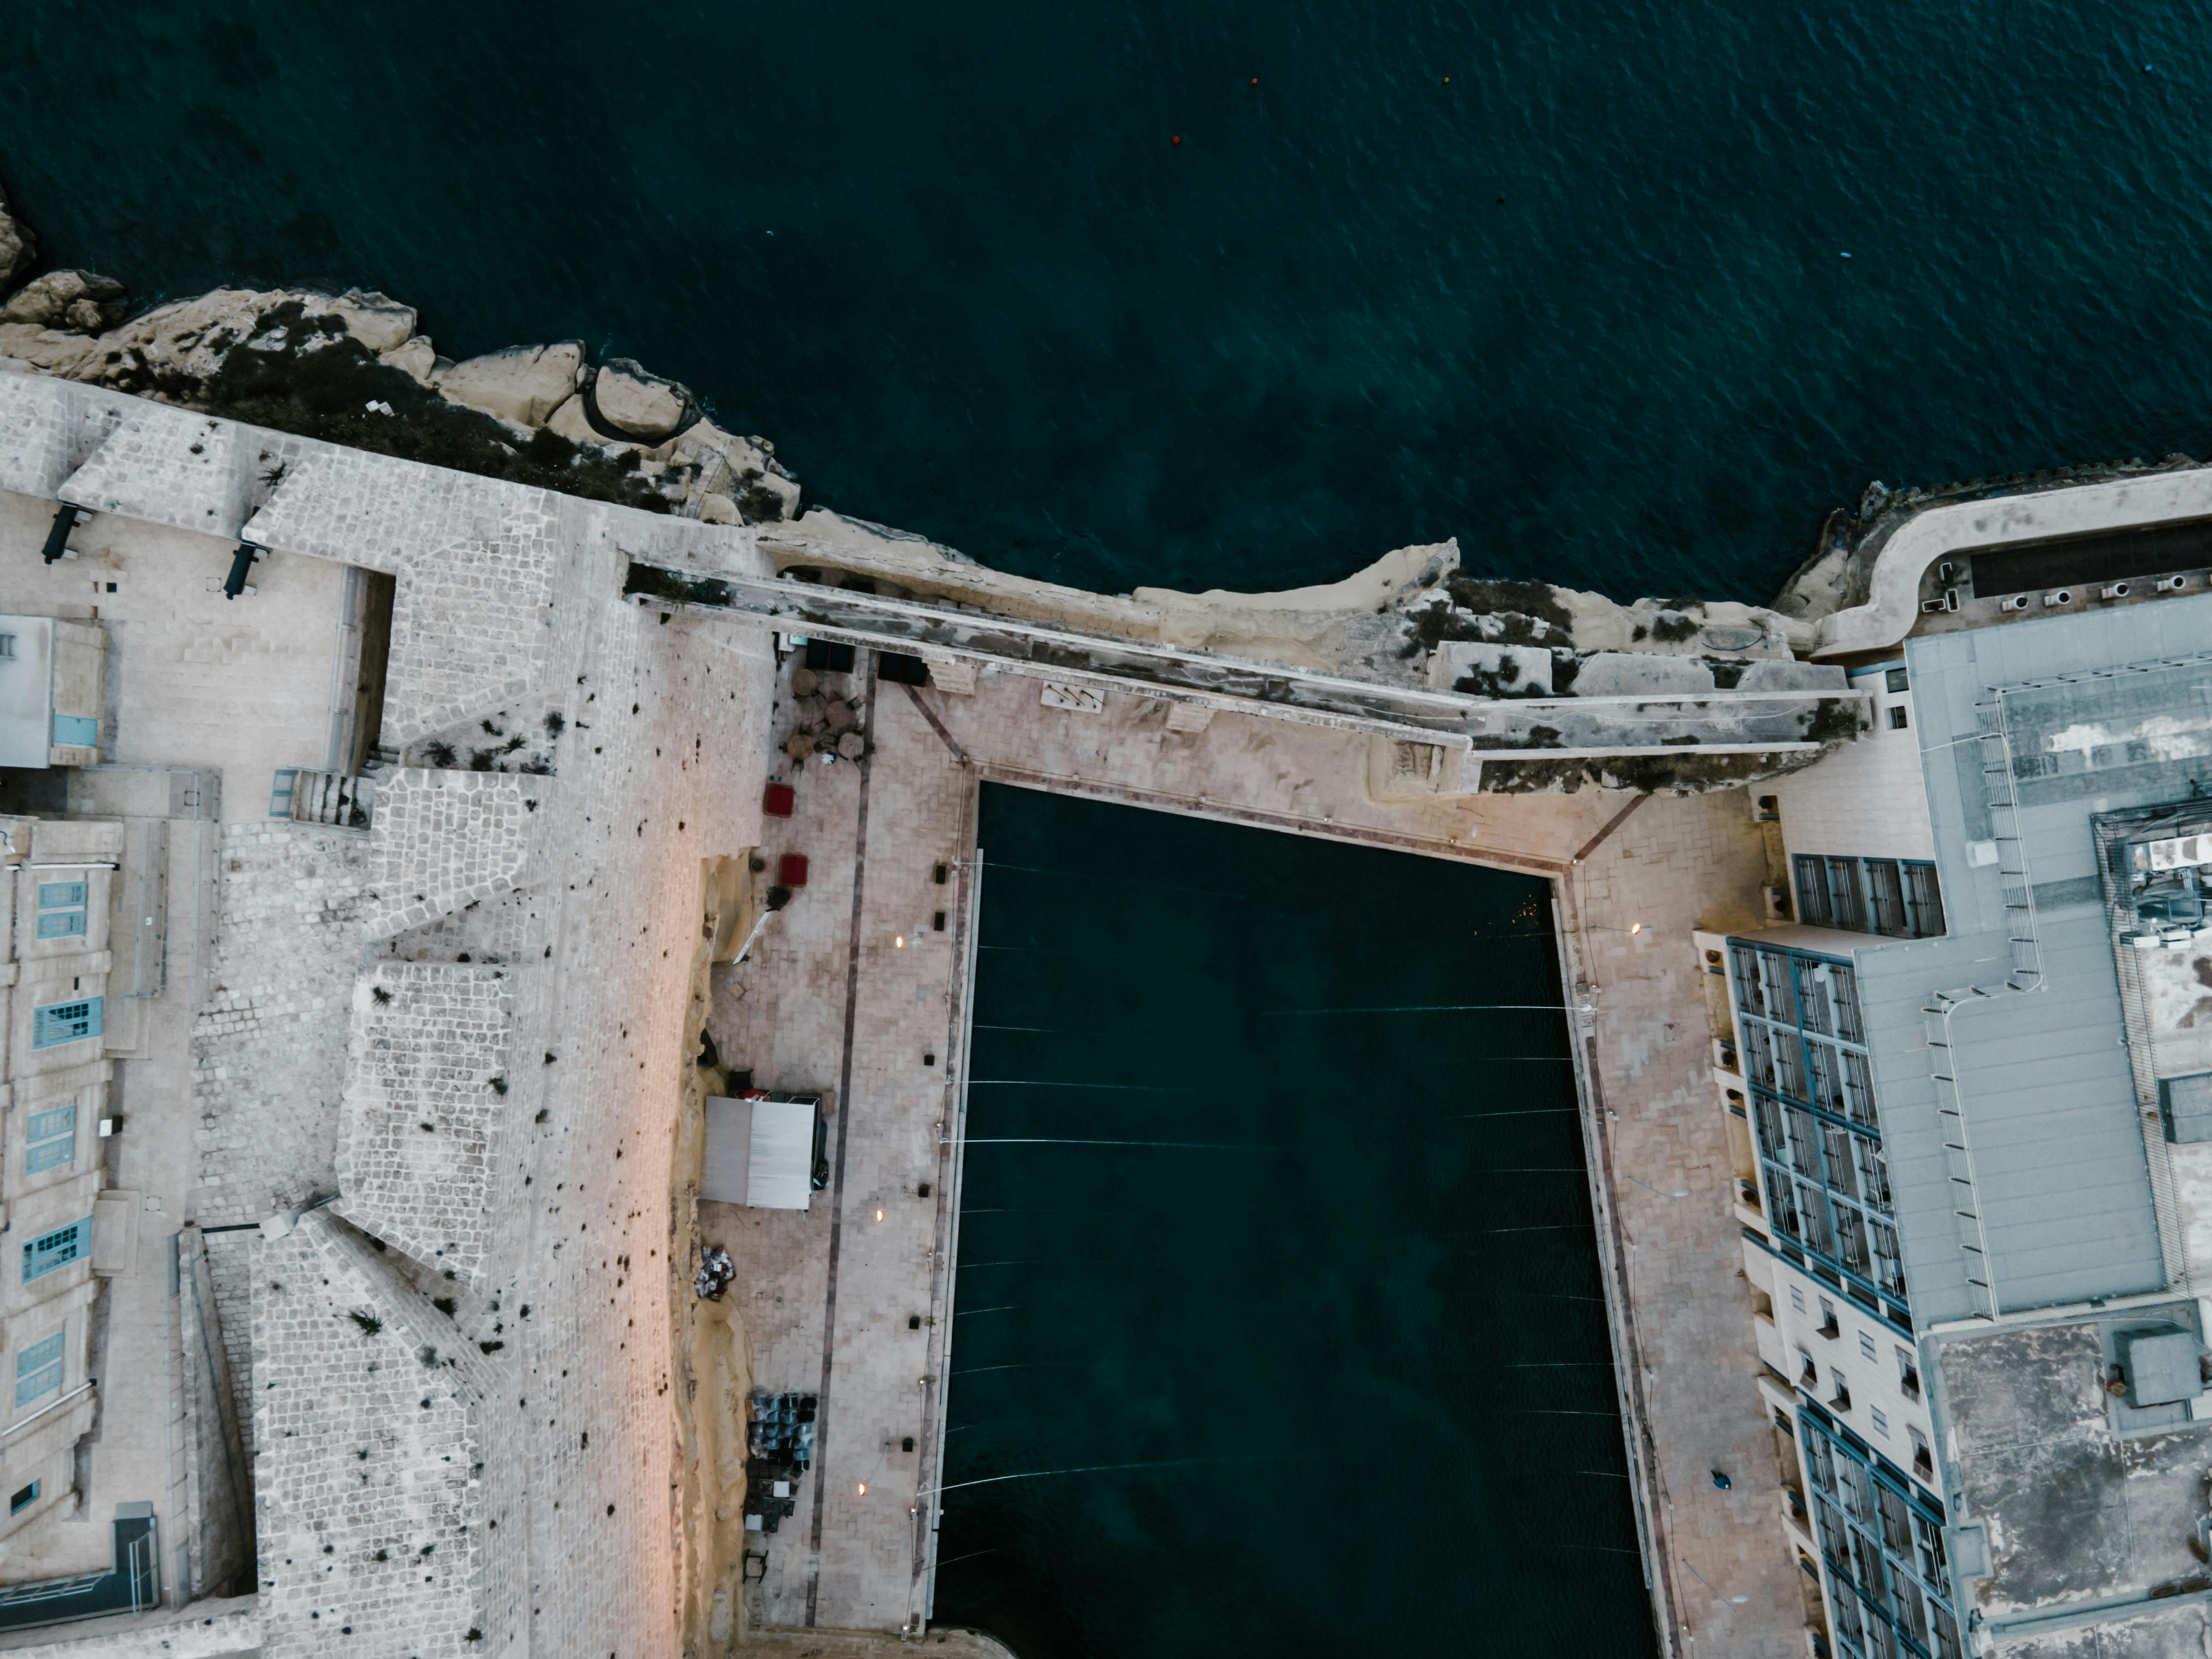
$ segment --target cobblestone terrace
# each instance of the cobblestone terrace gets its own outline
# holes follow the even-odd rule
[[[209,1239],[226,1342],[253,1330],[233,1379],[255,1424],[259,1491],[265,1652],[672,1654],[684,1565],[672,1444],[671,1296],[690,1264],[671,1262],[671,1136],[704,859],[753,845],[766,750],[765,641],[639,611],[617,599],[624,550],[674,557],[702,528],[200,421],[18,375],[0,390],[0,482],[33,488],[5,501],[12,544],[36,540],[74,466],[97,516],[76,536],[82,557],[27,573],[18,605],[84,608],[82,583],[172,590],[166,612],[218,619],[248,649],[209,654],[187,637],[181,675],[161,669],[163,605],[148,612],[144,647],[124,652],[114,741],[137,761],[221,765],[228,829],[212,879],[218,946],[192,984],[208,997],[191,1042],[201,1164],[190,1218],[213,1225],[252,1221],[336,1192],[363,1224],[390,1232],[327,1274],[301,1240],[357,1237],[328,1210],[279,1239],[234,1231]],[[404,777],[384,838],[264,818],[272,767],[320,764],[331,709],[342,562],[393,573],[398,585],[385,740],[463,734],[517,699],[562,719],[556,778]],[[328,1310],[279,1314],[270,1287],[308,1274],[333,1297],[369,1267],[412,1284],[451,1335],[440,1349],[465,1358],[483,1404],[374,1504],[357,1501],[335,1445],[374,1400],[318,1399],[336,1382]],[[387,1533],[468,1536],[475,1565],[400,1583]],[[249,518],[258,593],[234,604],[211,590]],[[483,1486],[453,1510],[441,1483],[471,1440]],[[405,1062],[370,1009],[405,1008],[425,1017]],[[305,673],[255,673],[286,636],[319,641]],[[438,1256],[474,1213],[481,1268]],[[501,991],[484,1003],[495,967],[469,958],[496,939]],[[171,711],[171,681],[190,688],[189,719]],[[356,1024],[354,1106],[340,1108]],[[742,562],[743,532],[712,538]],[[397,915],[367,896],[404,892]],[[264,723],[254,698],[282,689]]]
[[[516,959],[506,968],[369,960],[353,1003],[361,1116],[350,1100],[340,1206],[431,1267],[495,1378],[482,1437],[487,1520],[501,1522],[480,1582],[484,1652],[645,1655],[676,1652],[683,1553],[671,1437],[671,1294],[690,1265],[671,1261],[671,1133],[677,1085],[692,1059],[681,1042],[692,953],[700,934],[701,860],[754,844],[765,738],[763,641],[641,613],[612,599],[618,581],[610,541],[578,533],[564,591],[608,595],[601,605],[572,604],[554,643],[569,728],[553,788],[532,779],[530,904],[499,922]],[[400,1067],[396,1050],[374,1048],[413,1004],[491,984],[512,984],[513,1020],[501,1054],[490,1026],[422,1035],[423,1050]],[[343,1614],[359,1598],[356,1632],[394,1633],[367,1568],[352,1586],[323,1589],[324,1603]],[[474,886],[448,879],[460,850],[432,836],[408,893],[429,892],[435,875],[457,902]],[[341,1510],[313,1516],[357,1559],[371,1546]],[[486,1161],[488,1178],[470,1195],[446,1164],[458,1152]],[[264,1551],[264,1589],[288,1594],[297,1567]],[[481,1269],[472,1274],[464,1215],[480,1207]],[[291,1460],[320,1455],[307,1446],[263,1448],[283,1479]],[[285,1346],[273,1333],[254,1358],[264,1368]],[[419,1200],[446,1215],[433,1225],[407,1208]],[[467,838],[477,827],[464,812],[448,833]],[[450,1271],[437,1249],[461,1244]]]

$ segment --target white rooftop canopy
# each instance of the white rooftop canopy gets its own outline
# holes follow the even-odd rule
[[[701,1196],[707,1200],[760,1207],[806,1210],[811,1198],[811,1164],[817,1107],[812,1099],[792,1102],[711,1097],[706,1102],[707,1142]]]

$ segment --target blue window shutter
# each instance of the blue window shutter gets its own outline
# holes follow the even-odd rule
[[[52,742],[56,744],[95,747],[98,741],[98,720],[94,717],[64,715],[57,714],[52,718]]]
[[[46,1048],[103,1035],[104,997],[94,997],[35,1007],[33,1048]]]
[[[73,1163],[76,1109],[73,1102],[58,1108],[30,1115],[27,1126],[25,1174],[35,1174]]]
[[[64,1333],[58,1332],[18,1352],[15,1403],[18,1409],[61,1386],[64,1370]]]
[[[80,1258],[90,1225],[88,1219],[57,1229],[22,1244],[22,1282],[27,1284]]]
[[[38,884],[36,934],[40,939],[82,936],[87,931],[88,884],[82,881],[43,882]]]

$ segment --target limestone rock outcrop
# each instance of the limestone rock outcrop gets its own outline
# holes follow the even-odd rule
[[[633,360],[616,357],[602,366],[594,387],[598,408],[603,418],[626,434],[646,435],[665,434],[681,422],[691,402],[688,391],[675,383],[650,374]]]
[[[272,355],[349,336],[370,351],[381,351],[404,342],[410,333],[414,313],[375,295],[331,296],[303,290],[252,291],[222,288],[197,297],[156,307],[100,336],[93,368],[75,378],[122,383],[128,389],[162,392],[159,381],[204,382],[218,374],[233,349],[242,347]],[[130,384],[151,377],[154,386]]]
[[[397,348],[380,354],[379,362],[407,374],[419,385],[428,387],[434,384],[438,360],[434,347],[428,336],[414,335]]]
[[[376,291],[220,289],[126,318],[122,284],[88,271],[63,270],[37,278],[0,307],[0,360],[48,374],[344,443],[721,524],[772,524],[798,517],[801,491],[764,439],[740,437],[714,426],[687,388],[623,357],[593,368],[580,342],[515,347],[456,363],[441,358],[414,309]],[[0,296],[27,266],[35,246],[0,199]],[[390,423],[363,430],[362,409]],[[573,447],[533,441],[547,433]]]
[[[0,322],[32,325],[42,328],[64,328],[94,333],[119,319],[123,314],[124,284],[111,278],[78,269],[50,272],[22,286],[0,309]]]
[[[541,427],[574,393],[585,355],[581,343],[571,341],[546,345],[517,346],[462,362],[446,370],[436,380],[439,394],[448,400],[524,427]],[[429,342],[417,336],[425,350]]]
[[[36,245],[31,232],[10,214],[4,193],[0,193],[0,295],[5,295],[15,281],[26,272],[35,257]]]
[[[372,352],[380,353],[397,349],[416,335],[417,312],[374,290],[350,289],[325,302],[329,312],[343,318],[348,332]]]
[[[85,334],[45,328],[37,325],[0,322],[0,356],[39,371],[65,379],[88,380],[97,377],[86,372],[98,354],[97,340]]]

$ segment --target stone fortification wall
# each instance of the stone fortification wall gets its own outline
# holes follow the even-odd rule
[[[488,1641],[483,1577],[487,1530],[499,1512],[487,1502],[484,1417],[493,1396],[505,1395],[493,1363],[453,1337],[451,1322],[381,1262],[370,1244],[325,1211],[304,1213],[288,1236],[264,1240],[254,1248],[253,1340],[258,1380],[254,1429],[264,1659],[343,1654],[354,1659],[428,1659],[501,1650],[505,1641]]]
[[[358,834],[281,821],[232,824],[223,830],[219,880],[221,921],[210,969],[211,999],[197,1017],[191,1044],[198,1177],[191,1218],[209,1227],[246,1223],[329,1190],[347,1054],[343,1013],[352,996],[361,951],[359,917],[368,847]],[[251,1418],[252,1361],[247,1337],[250,1271],[243,1235],[218,1234],[209,1240],[208,1264],[240,1421]]]
[[[507,1064],[514,1025],[513,987],[507,969],[428,962],[380,964],[363,976],[354,998],[350,1049],[336,1158],[341,1209],[347,1218],[428,1265],[473,1285],[484,1264],[492,1182],[492,1156],[510,1084]]]
[[[552,786],[548,779],[528,775],[407,769],[379,776],[377,812],[371,835],[368,897],[362,925],[367,938],[385,939],[514,889],[527,861],[540,807]]]
[[[499,993],[474,937],[440,936],[444,961],[392,962],[363,932],[374,848],[368,834],[282,822],[238,826],[226,836],[213,997],[192,1044],[201,1170],[192,1218],[211,1225],[258,1220],[342,1188],[344,1212],[388,1244],[379,1256],[332,1208],[310,1213],[295,1237],[266,1242],[248,1230],[208,1237],[209,1278],[253,1437],[270,1652],[501,1652],[511,1642],[548,1654],[678,1652],[682,1606],[711,1592],[689,1538],[671,1394],[686,1382],[670,1337],[674,1298],[690,1285],[672,1207],[672,1102],[694,1060],[683,1038],[705,860],[755,846],[772,680],[767,638],[623,602],[624,557],[673,546],[757,573],[750,530],[563,499],[518,532],[524,490],[374,456],[349,458],[316,501],[319,447],[300,438],[283,477],[253,482],[279,549],[394,571],[404,593],[416,550],[545,537],[552,565],[542,690],[524,717],[566,722],[556,779],[476,775],[489,802],[537,790],[535,866],[468,814],[416,858],[459,917],[488,870],[530,886],[481,905],[530,902],[495,931],[520,940]],[[474,1607],[435,1566],[399,1577],[395,1532],[459,1534],[476,1503]],[[514,1372],[488,1415],[410,1381],[461,1374],[419,1364],[418,1348]],[[52,410],[52,453],[79,457],[121,398],[73,385]],[[422,1042],[390,1029],[396,1012],[454,1000],[452,1031]],[[394,678],[436,641],[403,627],[393,636]],[[0,415],[40,398],[15,396],[33,377],[0,372]],[[433,1303],[386,1283],[417,1263]],[[459,1318],[433,1306],[449,1262]],[[391,804],[391,831],[406,828],[413,805],[404,788]],[[374,1342],[349,1316],[358,1306],[381,1322]],[[392,936],[427,951],[428,922]],[[482,1462],[482,1490],[452,1490]]]
[[[257,1597],[241,1596],[223,1600],[207,1599],[192,1602],[184,1608],[142,1616],[94,1620],[69,1627],[52,1639],[10,1644],[0,1648],[11,1659],[257,1659],[263,1626]]]
[[[258,432],[184,410],[139,403],[69,480],[63,498],[88,508],[217,537],[234,535],[246,514],[255,461]]]
[[[558,500],[543,490],[319,444],[291,462],[245,531],[257,545],[364,566],[397,577],[390,663],[385,694],[382,741],[395,747],[527,694],[543,681],[551,641],[553,582],[557,557]]]
[[[395,748],[501,703],[526,696],[541,684],[546,666],[554,560],[544,537],[498,541],[465,540],[450,543],[408,563],[398,581],[394,608],[392,667],[386,682],[382,742]]]

